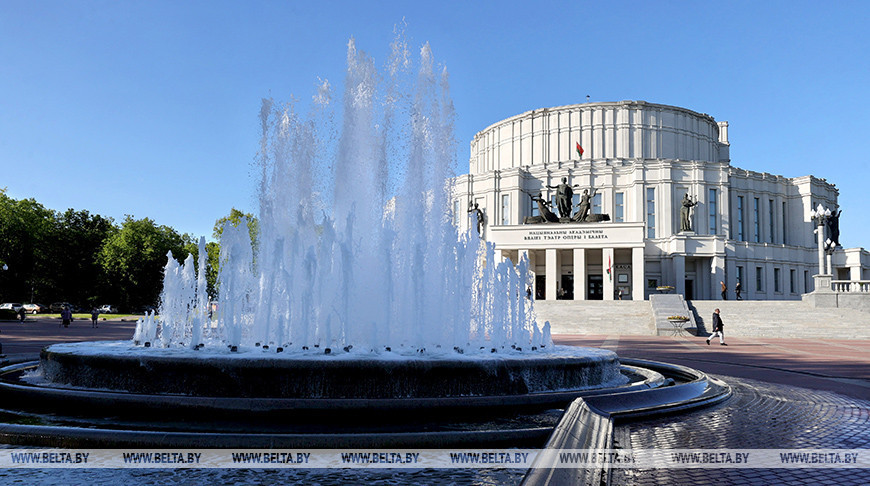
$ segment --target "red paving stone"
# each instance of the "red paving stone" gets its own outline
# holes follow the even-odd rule
[[[555,344],[599,347],[603,346],[615,351],[621,357],[645,359],[675,363],[698,369],[708,374],[741,377],[767,382],[835,392],[856,398],[870,400],[870,340],[833,340],[779,339],[770,338],[756,339],[726,337],[727,346],[720,346],[716,337],[708,347],[703,337],[688,336],[584,335],[554,335]]]

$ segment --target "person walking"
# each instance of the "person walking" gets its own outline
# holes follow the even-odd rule
[[[68,328],[72,320],[72,313],[69,307],[64,307],[62,311],[61,312],[61,317],[62,321],[61,325],[66,328]]]
[[[738,279],[735,286],[736,300],[742,300],[741,296],[742,286],[740,281]]]
[[[728,345],[724,341],[724,326],[722,320],[720,316],[720,309],[714,309],[713,318],[713,334],[706,339],[707,345],[710,345],[711,339],[718,336],[720,340],[720,345],[724,346]]]
[[[721,294],[722,300],[727,300],[727,288],[724,282],[725,281],[720,281],[721,290]]]
[[[91,312],[92,324],[92,328],[97,328],[98,319],[100,312],[96,307],[93,307]]]
[[[20,323],[24,323],[26,316],[26,312],[24,308],[22,307],[20,307],[18,313],[19,321]]]

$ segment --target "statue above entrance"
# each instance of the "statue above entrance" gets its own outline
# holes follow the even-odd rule
[[[532,202],[536,202],[540,215],[541,216],[532,216],[524,218],[524,224],[553,223],[559,222],[560,220],[550,209],[551,203],[543,199],[540,192],[536,195],[526,193],[531,198]]]
[[[547,186],[548,188],[557,189],[556,194],[556,199],[560,218],[571,218],[571,214],[573,201],[573,193],[572,186],[567,184],[567,177],[562,177],[561,182],[558,186]],[[579,187],[576,183],[573,187]]]
[[[571,186],[567,184],[567,178],[563,177],[561,185],[546,187],[557,189],[556,202],[560,216],[556,216],[551,209],[553,204],[548,201],[544,200],[540,191],[535,195],[525,192],[537,206],[541,215],[526,217],[522,223],[527,224],[558,223],[580,223],[610,221],[609,214],[591,214],[592,202],[595,192],[594,187],[590,195],[589,189],[584,189],[583,194],[580,199],[580,203],[576,206],[577,212],[571,215],[573,199],[573,187],[580,187],[577,185]]]

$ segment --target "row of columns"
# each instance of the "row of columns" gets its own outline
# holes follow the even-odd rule
[[[554,249],[545,249],[545,292],[548,299],[555,299],[562,276],[561,271],[562,266],[561,255],[562,250]],[[631,300],[644,300],[645,282],[644,251],[642,247],[631,248],[632,253],[631,266]],[[574,283],[573,296],[574,300],[585,300],[587,293],[587,267],[586,248],[574,248],[573,253],[573,269]],[[602,248],[602,254],[603,300],[614,300],[615,291],[615,259],[614,248]],[[527,257],[531,263],[535,264],[529,254],[529,250],[519,250],[519,258]],[[607,272],[610,262],[611,272],[609,278]]]

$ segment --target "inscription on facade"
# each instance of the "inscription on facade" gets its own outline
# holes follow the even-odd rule
[[[608,236],[604,229],[542,229],[529,231],[523,238],[524,241],[565,241],[594,240],[607,239]]]

